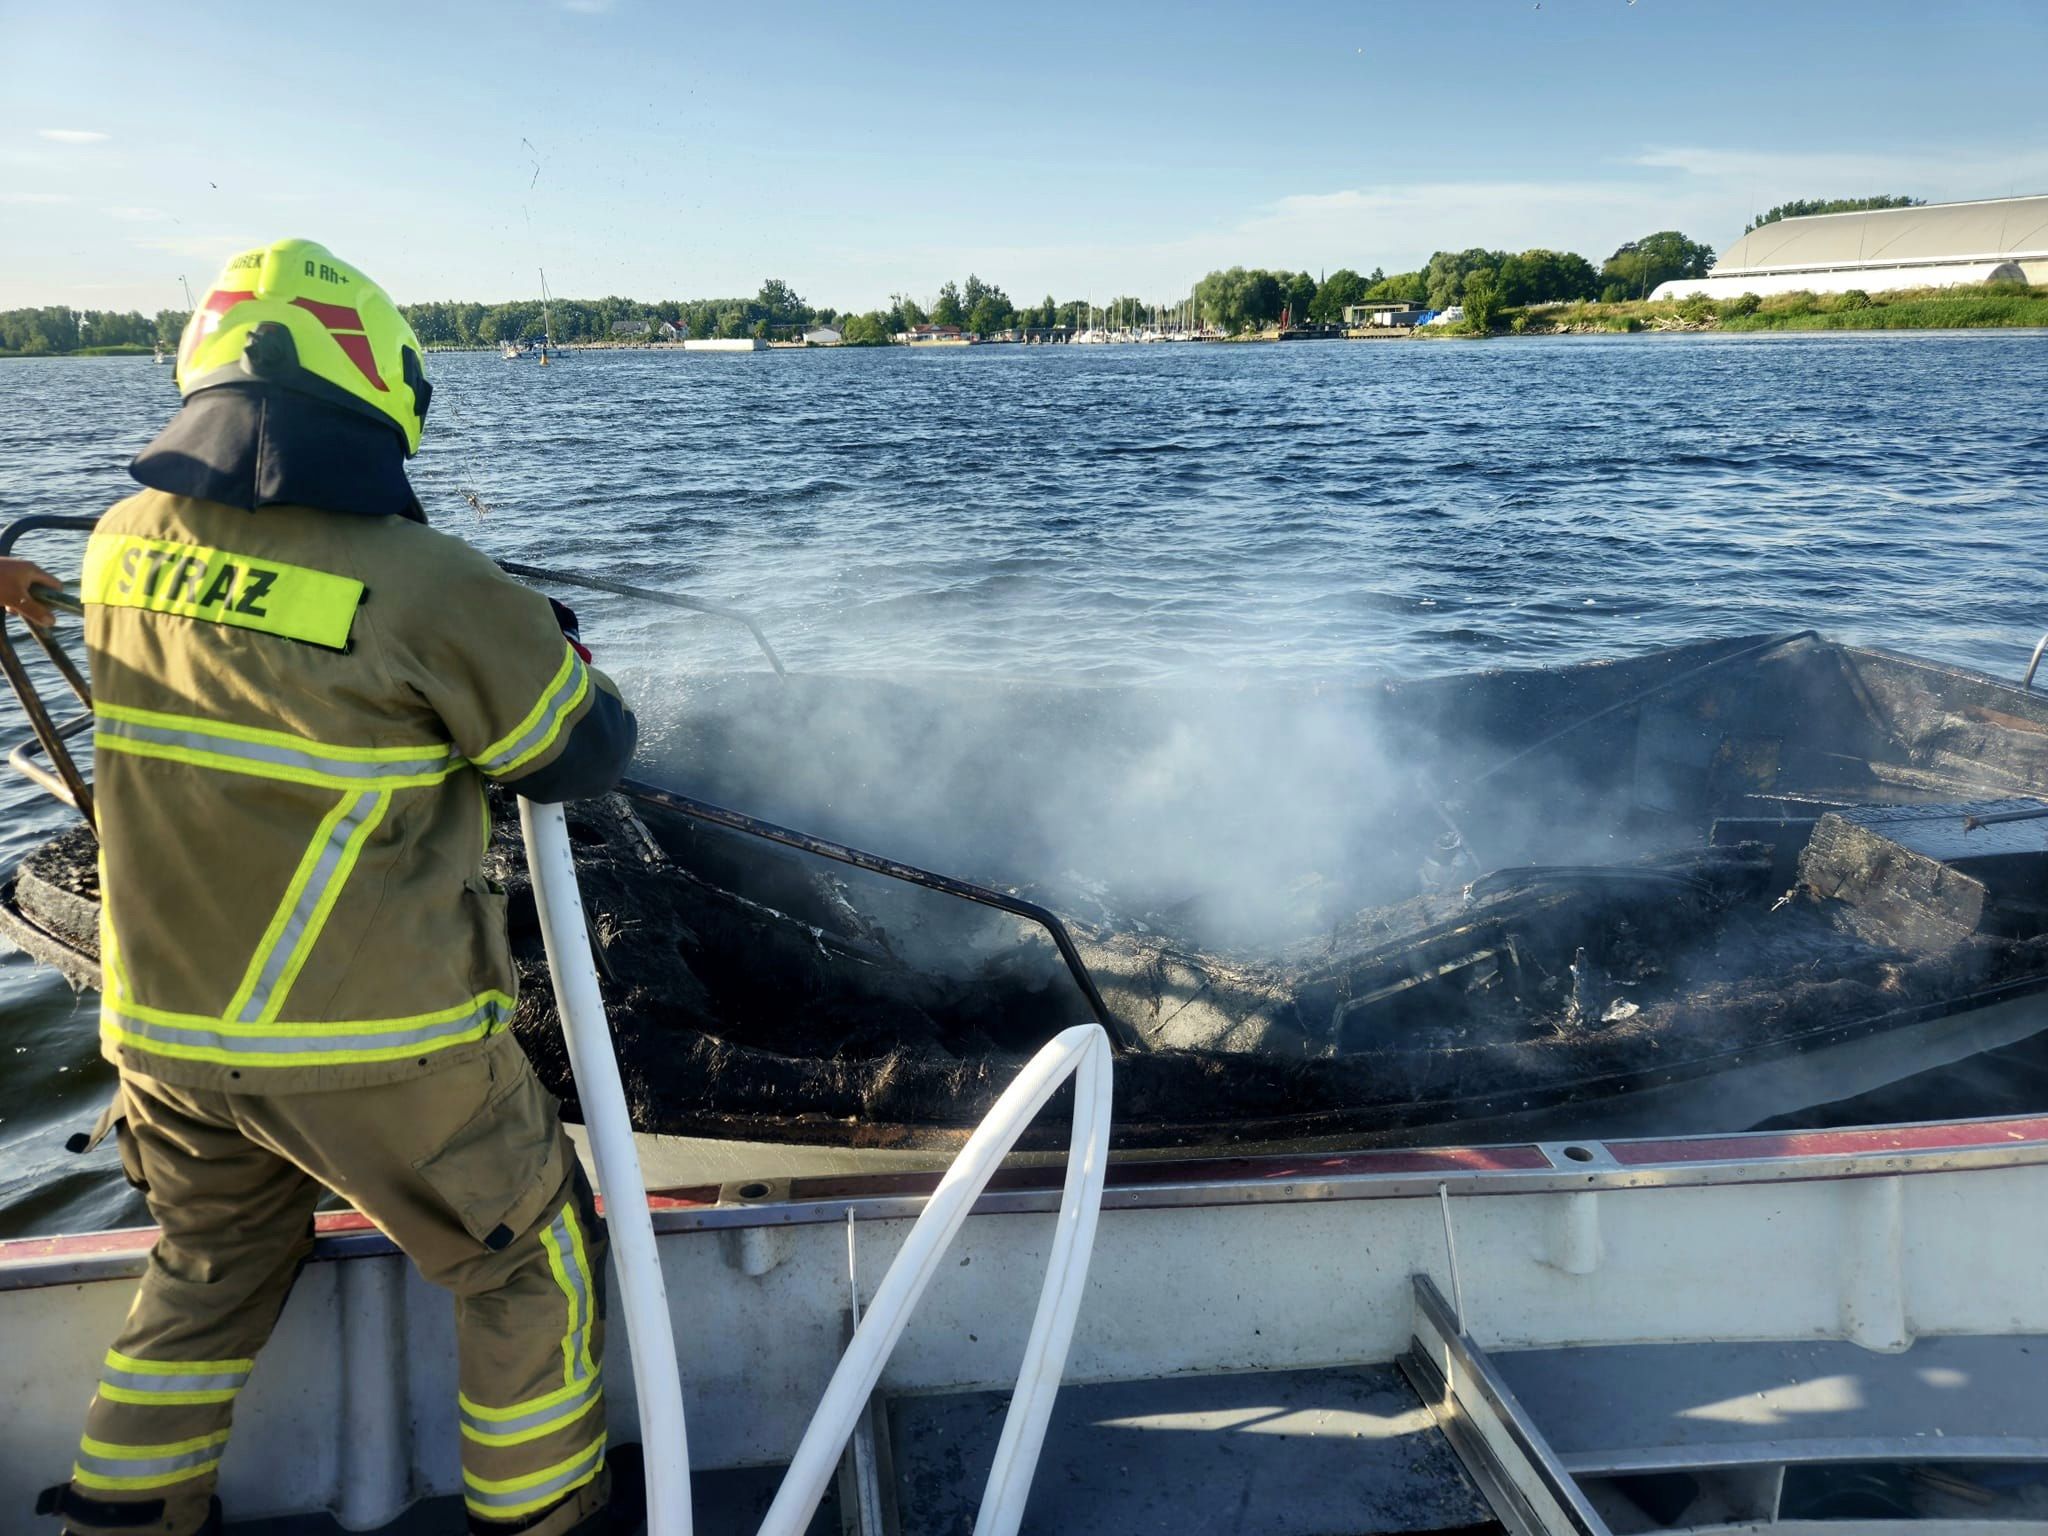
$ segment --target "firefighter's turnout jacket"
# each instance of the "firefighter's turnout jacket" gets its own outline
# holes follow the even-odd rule
[[[633,749],[633,718],[556,623],[549,603],[464,544],[421,525],[388,431],[367,424],[363,473],[351,473],[347,418],[282,396],[219,389],[195,396],[133,470],[150,488],[112,507],[90,539],[82,584],[96,709],[95,774],[102,851],[103,1049],[121,1067],[122,1157],[162,1229],[128,1319],[105,1357],[69,1486],[50,1491],[71,1532],[202,1530],[234,1407],[311,1242],[312,1214],[323,1187],[341,1193],[455,1297],[461,1393],[446,1409],[460,1435],[463,1487],[472,1520],[552,1536],[593,1515],[607,1496],[601,1356],[605,1236],[555,1108],[507,1028],[515,999],[502,896],[483,875],[489,779],[544,801],[609,789]],[[258,1486],[302,1486],[294,1468],[271,1468]]]
[[[434,1068],[445,1053],[472,1050],[510,1022],[514,986],[501,896],[484,878],[487,777],[558,799],[578,788],[562,759],[594,708],[621,715],[607,684],[560,632],[545,601],[463,542],[399,517],[363,518],[279,505],[256,513],[147,490],[112,507],[90,539],[83,580],[97,719],[94,740],[102,856],[103,1048],[116,1063],[170,1084],[248,1092],[285,1092],[390,1082]]]

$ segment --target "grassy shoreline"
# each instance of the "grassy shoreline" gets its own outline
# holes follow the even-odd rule
[[[117,357],[151,357],[154,351],[150,346],[138,344],[121,344],[106,346],[97,346],[67,351],[42,350],[34,351],[13,351],[0,348],[0,359],[44,358]]]
[[[1728,300],[1636,301],[1610,304],[1590,302],[1500,310],[1486,335],[1508,336],[1652,332],[1994,329],[1999,328],[2048,328],[2048,290],[2016,287],[1965,289],[1924,289],[1870,294],[1859,291],[1820,295],[1803,291],[1760,299],[1751,294]]]

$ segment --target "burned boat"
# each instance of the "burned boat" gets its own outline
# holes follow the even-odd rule
[[[1740,1129],[2036,1034],[2048,1020],[2048,734],[2048,700],[1974,672],[1804,635],[1713,640],[1619,662],[1340,687],[1191,689],[737,674],[693,683],[648,750],[650,783],[570,810],[579,870],[636,1127],[654,1137],[939,1153],[963,1139],[1025,1056],[1060,1029],[1105,1009],[1119,1039],[1117,1144],[1128,1150],[1349,1146]],[[97,980],[91,832],[82,827],[33,853],[0,888],[0,933],[86,986]],[[574,1099],[509,802],[489,859],[508,889],[523,986],[516,1028],[551,1088]],[[1011,911],[914,884],[825,840],[833,837],[971,877]],[[732,804],[816,834],[777,841]]]

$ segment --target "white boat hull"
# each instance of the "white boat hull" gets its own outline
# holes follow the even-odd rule
[[[1456,1306],[1473,1344],[1495,1351],[1648,1343],[1832,1340],[1873,1359],[1929,1337],[2048,1335],[2048,1254],[2029,1214],[2048,1202],[2048,1118],[1818,1133],[1301,1155],[1203,1164],[1122,1164],[1113,1174],[1068,1370],[1069,1382],[1143,1381],[1192,1373],[1294,1370],[1400,1360],[1425,1333],[1412,1277],[1427,1276]],[[238,1518],[326,1511],[353,1529],[392,1520],[412,1498],[459,1489],[451,1304],[358,1219],[334,1217],[241,1401],[221,1487]],[[772,1465],[788,1458],[843,1347],[849,1219],[853,1220],[862,1290],[872,1293],[931,1183],[911,1175],[772,1184],[765,1199],[655,1203],[660,1250],[684,1369],[693,1463],[701,1469]],[[117,1233],[0,1244],[0,1330],[13,1388],[0,1404],[0,1508],[18,1508],[68,1468],[84,1397],[123,1314],[148,1233]],[[881,1388],[889,1394],[1008,1390],[1050,1243],[1059,1176],[1045,1171],[1023,1188],[985,1196],[891,1362]],[[628,1352],[615,1348],[607,1369],[614,1436],[636,1438]],[[1939,1437],[1943,1397],[1933,1393],[1924,1429]]]

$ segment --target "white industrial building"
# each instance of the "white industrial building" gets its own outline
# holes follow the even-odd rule
[[[1786,218],[1752,231],[1723,253],[1706,277],[1670,280],[1656,287],[1653,299],[1678,299],[1698,294],[1719,300],[1750,292],[1761,297],[1804,290],[1819,293],[1945,287],[2003,279],[2048,283],[2048,195]]]

